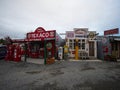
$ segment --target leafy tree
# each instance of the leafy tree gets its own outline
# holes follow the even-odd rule
[[[5,45],[5,39],[1,38],[0,40],[0,44]]]

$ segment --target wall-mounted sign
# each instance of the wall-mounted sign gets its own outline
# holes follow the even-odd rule
[[[104,35],[105,35],[118,34],[119,32],[119,28],[117,28],[113,29],[104,31]]]
[[[47,50],[48,49],[51,49],[52,47],[52,43],[48,42],[46,45]]]
[[[64,53],[68,53],[68,46],[65,45],[64,48]]]
[[[94,32],[90,31],[88,37],[90,38],[94,38],[95,37],[95,33],[97,32]]]
[[[36,32],[33,32],[27,33],[27,40],[30,41],[43,40],[46,38],[55,38],[56,31],[54,30],[49,31],[45,31],[45,29],[41,27],[38,28],[34,31]]]
[[[103,37],[105,38],[102,38],[102,42],[104,45],[107,41],[107,38]]]
[[[74,35],[74,31],[66,31],[66,38],[74,38],[75,36]]]
[[[83,35],[87,34],[88,30],[88,28],[74,28],[75,35],[76,34]]]
[[[88,28],[74,28],[75,37],[82,37],[85,36],[83,37],[87,36]]]
[[[120,41],[120,38],[113,38],[115,39],[113,40]]]

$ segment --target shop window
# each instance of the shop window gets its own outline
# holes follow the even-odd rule
[[[72,49],[72,43],[69,43],[69,48]]]
[[[72,43],[72,40],[69,40],[70,43]]]
[[[82,49],[85,49],[85,43],[82,43]]]
[[[69,42],[69,48],[71,49],[75,49],[75,40],[74,39],[70,39]]]
[[[79,42],[81,42],[80,38],[78,41]]]
[[[85,48],[85,39],[79,39],[78,42],[78,46],[80,50],[84,50]]]
[[[85,39],[79,39],[78,42],[78,48],[84,50],[85,48]],[[69,42],[69,48],[71,49],[75,49],[76,44],[76,40],[74,39],[70,39]]]
[[[85,43],[85,41],[86,40],[82,39],[82,43]]]
[[[80,50],[81,48],[81,43],[79,41],[78,46]]]

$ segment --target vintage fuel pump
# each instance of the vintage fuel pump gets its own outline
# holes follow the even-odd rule
[[[64,45],[64,59],[67,60],[68,60],[68,58],[69,50],[67,45]]]
[[[15,45],[14,52],[14,61],[18,62],[21,61],[21,47],[19,45]]]
[[[59,47],[58,50],[58,59],[61,60],[63,59],[63,47]]]
[[[13,57],[14,51],[14,45],[11,45],[7,46],[7,54],[5,58],[6,62],[7,61],[13,60],[14,55]]]

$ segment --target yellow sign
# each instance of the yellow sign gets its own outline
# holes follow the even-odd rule
[[[64,53],[68,53],[68,46],[65,45],[64,48]]]
[[[94,38],[95,36],[94,32],[90,32],[89,35],[90,38]]]

